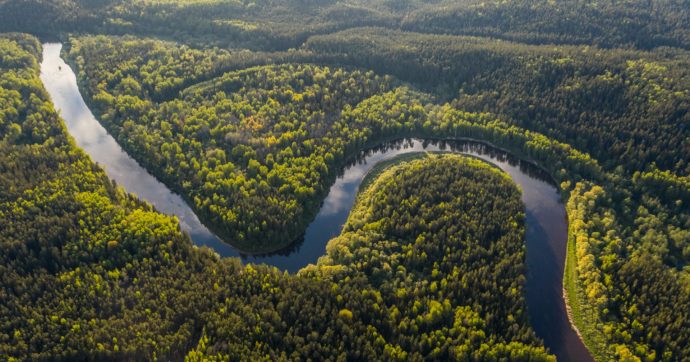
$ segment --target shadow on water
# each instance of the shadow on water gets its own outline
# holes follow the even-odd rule
[[[250,261],[256,263],[266,263],[264,260],[270,259],[272,257],[289,257],[293,255],[299,254],[300,250],[305,242],[305,236],[306,235],[302,234],[294,241],[285,247],[281,249],[274,251],[265,253],[261,253],[247,254],[240,251],[239,254],[242,259]]]
[[[327,196],[322,203],[320,211],[307,228],[305,232],[296,242],[277,252],[254,255],[241,255],[249,262],[270,264],[293,273],[311,263],[315,263],[320,256],[324,255],[327,242],[334,237],[338,236],[354,203],[359,185],[367,173],[378,163],[406,153],[425,151],[431,152],[442,151],[470,155],[481,158],[505,170],[510,169],[511,176],[516,175],[525,180],[534,180],[553,187],[553,199],[560,199],[548,174],[533,164],[524,161],[507,152],[478,141],[462,140],[441,140],[405,138],[383,143],[363,151],[351,159],[339,173]],[[531,187],[526,183],[517,183],[524,187]]]
[[[69,132],[81,148],[104,169],[110,178],[130,192],[154,205],[158,211],[177,217],[183,230],[188,233],[196,245],[210,247],[222,256],[240,256],[246,262],[266,263],[293,273],[324,255],[327,242],[338,235],[346,221],[363,177],[378,163],[404,153],[445,151],[475,156],[493,164],[509,174],[522,191],[522,199],[526,208],[527,280],[526,284],[528,309],[531,321],[537,333],[560,360],[587,361],[592,359],[569,324],[562,295],[562,282],[567,236],[567,218],[557,189],[543,170],[504,151],[481,142],[462,140],[449,141],[406,139],[388,142],[364,151],[350,161],[339,173],[313,222],[308,226],[302,238],[283,250],[265,255],[243,255],[230,245],[222,241],[206,228],[183,199],[157,180],[126,153],[98,122],[85,103],[79,91],[74,72],[60,57],[61,44],[44,44],[43,60],[41,64],[41,78],[56,108],[60,112]]]

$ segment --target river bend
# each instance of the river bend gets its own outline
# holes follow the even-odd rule
[[[408,139],[389,142],[361,153],[357,158],[344,168],[332,186],[315,219],[307,228],[303,238],[284,250],[266,255],[244,255],[209,231],[180,196],[172,192],[127,154],[95,118],[80,93],[74,72],[60,57],[61,43],[48,43],[43,45],[43,59],[41,65],[41,79],[66,124],[68,131],[82,149],[105,170],[108,176],[125,189],[152,204],[158,211],[177,217],[183,230],[187,231],[196,245],[210,247],[222,256],[240,256],[245,262],[266,263],[293,273],[324,255],[327,242],[339,234],[354,202],[358,187],[366,173],[378,163],[404,153],[427,151],[445,151],[476,156],[493,164],[509,174],[522,191],[522,199],[526,208],[526,259],[527,268],[526,297],[531,324],[550,350],[562,361],[592,361],[591,357],[568,321],[563,294],[562,284],[567,244],[567,216],[558,191],[545,173],[530,163],[521,160],[506,152],[482,143],[471,141],[443,141]]]

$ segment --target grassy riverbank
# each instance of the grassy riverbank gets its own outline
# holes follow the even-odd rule
[[[572,223],[569,224],[567,249],[563,283],[564,297],[571,325],[573,326],[592,356],[597,361],[608,361],[614,359],[607,347],[605,336],[598,326],[600,322],[597,317],[597,311],[587,302],[584,289],[578,279],[577,268],[577,257],[576,253],[577,243],[575,234],[572,229]]]

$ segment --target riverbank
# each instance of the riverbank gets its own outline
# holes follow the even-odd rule
[[[331,188],[324,191],[327,195],[315,210],[316,216],[306,229],[304,242],[282,254],[245,258],[245,261],[271,264],[288,271],[295,271],[307,264],[313,263],[324,254],[326,242],[339,233],[341,227],[346,221],[355,196],[365,174],[380,162],[404,153],[434,151],[445,151],[473,155],[494,164],[510,174],[523,191],[528,224],[540,227],[529,228],[527,236],[528,250],[528,301],[532,321],[539,334],[545,336],[545,341],[550,348],[564,356],[572,352],[557,343],[570,343],[576,356],[586,356],[586,350],[577,346],[578,340],[571,330],[563,304],[562,286],[563,263],[567,241],[567,219],[559,190],[547,172],[530,162],[491,146],[490,142],[440,141],[440,132],[424,132],[420,130],[414,134],[427,134],[430,140],[399,140],[402,136],[382,136],[348,151],[349,158],[344,156],[342,172],[332,172]],[[63,99],[63,106],[80,106],[78,113],[63,112],[63,117],[81,121],[84,114],[93,125],[103,129],[85,104],[72,102],[82,98],[77,85],[67,91],[75,99]],[[499,133],[490,138],[491,127],[473,124],[466,132],[455,133],[483,136],[491,141],[503,141]],[[229,245],[221,242],[212,245],[201,241],[201,245],[211,246],[223,256],[227,256]],[[96,152],[100,138],[87,142],[86,152]],[[159,189],[167,196],[171,192],[161,183],[153,183],[151,187]],[[90,135],[86,132],[70,130],[76,140]],[[122,180],[132,182],[132,177],[124,174]],[[52,97],[57,104],[65,95]],[[399,141],[384,142],[388,138],[395,138]],[[186,206],[184,201],[179,201],[180,208]],[[513,144],[506,140],[505,145]],[[571,336],[564,339],[562,335]],[[545,300],[549,302],[540,305]]]
[[[572,229],[574,223],[570,222],[563,284],[563,296],[567,308],[568,318],[574,330],[587,348],[595,361],[607,361],[615,359],[608,350],[606,342],[602,333],[597,326],[600,324],[595,310],[590,306],[585,298],[585,293],[578,279],[577,270],[577,242],[575,234]]]

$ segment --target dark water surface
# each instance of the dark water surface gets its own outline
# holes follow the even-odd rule
[[[207,246],[223,256],[240,256],[246,262],[270,264],[291,273],[315,261],[325,253],[326,242],[339,234],[353,204],[358,187],[366,173],[377,163],[405,153],[425,151],[446,151],[476,156],[497,166],[509,174],[522,190],[522,199],[526,208],[527,279],[526,296],[530,318],[534,328],[550,350],[562,361],[592,361],[591,357],[569,323],[563,298],[562,283],[567,243],[567,217],[557,189],[542,170],[507,153],[482,143],[471,141],[400,140],[388,143],[361,153],[357,159],[345,167],[331,188],[316,218],[307,228],[303,238],[284,250],[266,255],[243,255],[230,245],[222,241],[206,228],[183,199],[158,181],[127,154],[97,121],[85,103],[79,91],[74,73],[60,57],[61,44],[49,43],[43,45],[43,60],[41,66],[41,78],[55,106],[65,121],[69,132],[79,146],[87,152],[93,160],[103,167],[109,176],[128,191],[153,204],[159,211],[177,217],[183,230],[188,232],[196,245]]]

